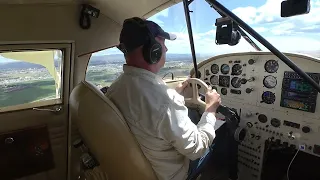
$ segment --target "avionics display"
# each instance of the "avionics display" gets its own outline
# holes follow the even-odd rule
[[[307,82],[300,77],[297,73],[293,72],[286,71],[284,74],[283,82],[282,86],[282,90],[280,106],[299,110],[314,113],[315,111],[316,104],[318,92]],[[310,77],[314,79],[319,84],[320,74],[314,73],[307,73]]]
[[[301,80],[291,80],[290,83],[290,89],[293,90],[301,92],[311,92],[313,88],[311,85],[306,82],[305,82]]]

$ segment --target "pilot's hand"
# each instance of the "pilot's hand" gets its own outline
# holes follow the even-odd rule
[[[189,83],[188,84],[188,80],[187,80],[183,82],[178,84],[175,89],[180,95],[185,88],[186,88]]]
[[[220,93],[219,95],[215,89],[209,89],[206,94],[206,98],[205,99],[206,103],[206,107],[205,111],[208,112],[210,112],[215,113],[218,107],[220,106],[221,102]]]

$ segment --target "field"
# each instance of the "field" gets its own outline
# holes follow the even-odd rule
[[[14,105],[27,103],[39,100],[39,99],[48,98],[54,98],[55,96],[55,89],[54,80],[52,79],[51,81],[49,80],[34,81],[28,82],[19,83],[11,84],[5,87],[5,91],[1,91],[0,96],[0,107],[10,106]]]
[[[45,99],[54,99],[56,95],[54,80],[47,70],[47,69],[41,66],[23,62],[13,62],[15,63],[0,64],[0,108],[4,107],[33,102]],[[124,62],[123,56],[107,55],[109,56],[91,57],[86,74],[86,80],[94,84],[100,88],[108,86],[124,71],[122,69]],[[180,55],[171,55],[167,56],[167,61],[165,67],[161,69],[158,75],[162,77],[171,71],[175,77],[184,76],[188,76],[193,66],[190,55]],[[165,77],[167,78],[171,78],[171,73]]]

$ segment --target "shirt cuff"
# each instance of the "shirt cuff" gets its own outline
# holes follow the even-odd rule
[[[208,112],[204,112],[202,115],[200,122],[201,120],[203,122],[204,121],[209,123],[213,125],[214,126],[216,122],[216,118],[214,114],[215,113]]]

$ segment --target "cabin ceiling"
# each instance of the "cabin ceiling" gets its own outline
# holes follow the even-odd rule
[[[147,18],[160,11],[182,1],[183,0],[0,0],[0,4],[15,4],[19,5],[24,4],[32,5],[33,4],[80,4],[87,3],[99,9],[100,9],[101,13],[107,16],[111,19],[118,24],[122,24],[123,20],[127,18],[135,16]]]

